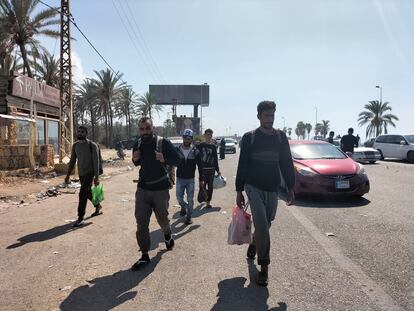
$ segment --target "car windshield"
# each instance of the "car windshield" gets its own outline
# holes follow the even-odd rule
[[[233,139],[229,138],[225,138],[225,142],[228,143],[233,143],[236,141]]]
[[[325,159],[345,159],[346,157],[338,148],[330,144],[299,144],[290,146],[292,155],[294,159],[302,160]]]
[[[405,137],[407,141],[411,144],[414,144],[414,135],[406,135]]]

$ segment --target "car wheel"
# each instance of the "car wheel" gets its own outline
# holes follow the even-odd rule
[[[384,160],[384,157],[382,152],[379,148],[378,151],[380,154],[380,160]]]
[[[414,163],[414,151],[409,151],[407,155],[407,161],[410,163]]]
[[[370,164],[372,164],[376,163],[376,161],[369,161]]]

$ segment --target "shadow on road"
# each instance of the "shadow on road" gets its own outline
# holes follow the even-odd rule
[[[135,287],[143,280],[154,271],[155,268],[160,261],[163,253],[167,250],[160,250],[155,257],[151,258],[151,263],[146,267],[138,272],[129,270],[122,270],[113,274],[96,278],[87,282],[90,284],[81,286],[73,290],[65,300],[60,304],[60,310],[66,311],[81,310],[110,310],[124,303],[129,300],[133,299],[138,295],[137,291],[131,291],[131,289]]]
[[[69,223],[52,228],[45,231],[36,232],[22,237],[18,239],[18,242],[8,246],[7,249],[13,249],[24,245],[29,243],[36,242],[40,242],[52,239],[72,231],[79,230],[83,228],[92,224],[92,222],[85,222],[81,227],[77,228],[73,228],[73,224]],[[87,219],[89,218],[85,218],[85,220]]]
[[[202,215],[214,212],[219,212],[221,209],[221,207],[203,208],[203,206],[204,205],[200,204],[194,208],[193,211],[192,218],[196,218],[202,216]],[[180,216],[180,208],[178,208],[178,211],[173,214],[172,219],[178,219],[183,217],[184,216]]]
[[[350,197],[348,196],[328,197],[320,195],[302,195],[295,199],[293,206],[311,208],[349,208],[362,207],[367,205],[371,203],[371,201],[363,197]],[[279,198],[285,200],[287,196],[283,193],[280,193]]]
[[[240,311],[247,310],[287,311],[287,304],[283,302],[278,302],[278,307],[269,308],[267,301],[269,297],[269,292],[267,288],[258,286],[255,283],[256,276],[258,272],[253,260],[248,260],[250,282],[246,288],[244,285],[247,280],[243,277],[238,277],[224,280],[218,283],[218,287],[219,291],[217,295],[218,297],[217,303],[213,306],[212,311],[225,311],[236,310]]]

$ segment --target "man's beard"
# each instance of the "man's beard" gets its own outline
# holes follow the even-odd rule
[[[190,147],[191,145],[192,144],[188,142],[184,142],[183,145],[186,147]]]
[[[262,127],[265,129],[272,129],[273,127],[273,123],[263,123]]]
[[[81,135],[77,135],[77,139],[80,140],[85,140],[86,138],[86,136]]]
[[[141,136],[142,140],[147,141],[151,140],[152,136],[153,136],[152,133],[150,134],[144,134]]]

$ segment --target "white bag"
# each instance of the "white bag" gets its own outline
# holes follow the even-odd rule
[[[224,178],[224,177],[220,175],[216,175],[214,178],[213,183],[213,189],[217,189],[222,188],[226,186],[226,178]]]

